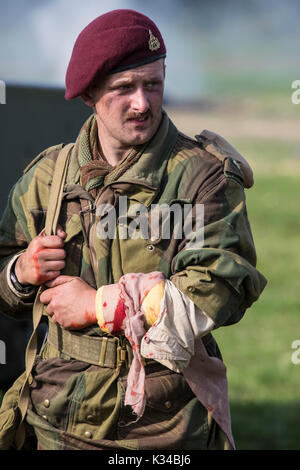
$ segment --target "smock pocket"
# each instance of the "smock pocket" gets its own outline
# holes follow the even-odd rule
[[[201,420],[207,424],[207,414],[198,400],[194,395],[184,378],[181,374],[175,373],[164,367],[156,364],[146,366],[147,372],[145,382],[146,406],[143,416],[138,420],[132,412],[131,407],[123,405],[118,426],[118,438],[128,441],[135,440],[137,449],[176,449],[183,448],[183,443],[190,428],[190,424],[194,411],[199,419],[199,407],[201,411],[200,423]],[[126,379],[122,377],[121,381],[123,390],[123,398],[126,390]]]
[[[21,421],[21,414],[18,405],[20,393],[22,387],[25,379],[25,372],[19,376],[12,386],[8,389],[3,398],[0,411],[0,450],[7,450],[13,447],[14,442],[17,429]]]
[[[17,428],[20,423],[20,413],[18,407],[14,407],[6,410],[0,410],[0,450],[9,450],[13,444]]]

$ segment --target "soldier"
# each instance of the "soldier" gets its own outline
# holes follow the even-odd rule
[[[75,43],[66,76],[66,100],[81,97],[94,111],[83,126],[71,151],[58,226],[56,235],[45,236],[43,229],[55,163],[63,145],[52,146],[37,157],[13,189],[0,226],[1,280],[0,286],[1,310],[18,318],[28,317],[31,313],[38,286],[45,286],[40,296],[49,325],[48,337],[31,371],[30,398],[25,421],[34,432],[40,449],[233,449],[225,367],[211,330],[239,321],[248,307],[258,298],[266,283],[265,279],[256,269],[256,255],[246,210],[244,188],[252,185],[252,172],[244,159],[221,137],[205,130],[195,141],[179,132],[163,109],[166,49],[160,31],[149,18],[132,10],[115,10],[95,19],[80,34]],[[185,217],[175,223],[169,213],[170,233],[164,237],[162,217],[154,218],[155,211],[162,205]],[[3,402],[2,413],[17,403],[21,379]],[[185,226],[186,206],[190,209],[191,231],[176,231]],[[199,228],[199,207],[204,208],[203,225]],[[142,221],[146,223],[146,236],[141,236]],[[137,205],[144,217],[135,218]]]

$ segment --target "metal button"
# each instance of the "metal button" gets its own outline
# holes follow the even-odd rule
[[[164,404],[167,409],[170,409],[172,405],[171,401],[166,401]]]
[[[86,416],[87,421],[92,422],[96,421],[95,420],[95,416],[91,414],[90,414]]]
[[[42,417],[45,421],[46,420],[48,419],[47,415],[42,415]]]
[[[50,400],[49,399],[45,399],[43,403],[44,407],[49,408],[50,404]]]
[[[154,250],[154,246],[151,244],[149,245],[147,245],[147,250],[149,251],[153,251]]]
[[[189,286],[188,289],[189,292],[194,292],[195,291],[195,287],[193,286]]]
[[[85,437],[90,439],[91,437],[92,439],[92,433],[89,431],[85,431],[84,434]]]

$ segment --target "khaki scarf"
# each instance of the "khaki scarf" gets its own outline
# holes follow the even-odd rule
[[[137,146],[132,148],[127,155],[121,160],[119,164],[114,167],[104,160],[98,146],[98,132],[97,123],[94,113],[87,120],[82,127],[75,144],[75,148],[74,151],[77,157],[80,168],[81,184],[84,189],[89,192],[95,197],[99,188],[108,180],[108,174],[109,176],[109,181],[112,182],[122,174],[139,158],[142,153],[141,150],[144,146]]]

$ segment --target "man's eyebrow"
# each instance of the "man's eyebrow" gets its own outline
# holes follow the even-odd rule
[[[117,87],[121,85],[124,85],[133,83],[133,80],[128,78],[119,78],[109,84],[108,86],[112,88]]]
[[[119,78],[112,82],[107,86],[110,88],[115,88],[124,85],[129,85],[135,83],[135,78],[127,78],[123,77],[125,78]],[[159,82],[163,81],[162,77],[158,76],[148,76],[142,81],[146,83],[155,82]]]
[[[160,76],[152,76],[154,77],[148,76],[150,77],[145,78],[145,82],[159,82],[163,81],[163,78]]]

